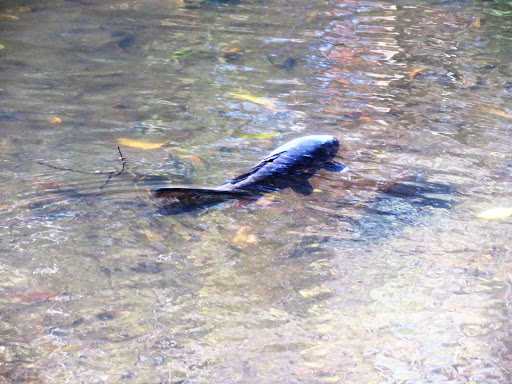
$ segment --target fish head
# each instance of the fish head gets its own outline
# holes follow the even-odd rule
[[[336,155],[339,149],[339,140],[333,136],[329,135],[308,135],[290,142],[290,144],[295,144],[297,149],[306,154],[306,153],[311,157],[320,162],[324,162],[332,160]]]
[[[329,160],[333,159],[336,155],[339,149],[339,140],[333,136],[327,135],[318,135],[319,147],[320,156],[324,158],[325,160]]]
[[[278,156],[285,153],[292,153],[295,155],[300,154],[309,155],[319,160],[331,160],[336,154],[339,149],[339,140],[330,135],[309,135],[307,136],[300,137],[290,141],[276,149],[267,156],[267,158]]]
[[[334,157],[336,156],[340,146],[338,138],[328,135],[314,135],[312,136],[307,136],[310,147],[310,155],[321,168],[334,172],[343,172],[348,169],[345,165],[334,161]]]
[[[341,172],[348,169],[345,165],[336,162],[332,159],[336,156],[340,146],[339,140],[333,136],[329,135],[308,135],[293,140],[283,145],[272,152],[266,159],[278,159],[281,155],[289,162],[298,168],[302,167],[309,172],[303,172],[305,175],[309,176],[315,172],[320,168],[335,172]]]

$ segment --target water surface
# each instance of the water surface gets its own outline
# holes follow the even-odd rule
[[[512,275],[511,218],[485,220],[476,216],[487,209],[511,207],[512,177],[511,8],[503,2],[245,1],[224,4],[193,1],[50,0],[46,1],[3,1],[0,7],[1,130],[0,145],[0,206],[2,235],[0,243],[0,373],[6,382],[21,383],[510,383],[511,379],[510,279]],[[159,216],[146,190],[166,184],[217,185],[244,171],[277,146],[298,136],[318,133],[335,135],[343,143],[338,158],[351,169],[343,175],[321,171],[312,181],[317,191],[307,198],[286,190],[253,205],[225,204],[203,212],[177,216]],[[122,139],[164,145],[146,150],[120,144],[128,167],[106,184],[106,175],[82,174],[41,166],[37,161],[86,172],[120,170],[117,148]],[[425,185],[445,186],[410,197],[379,192],[377,185],[413,179]]]

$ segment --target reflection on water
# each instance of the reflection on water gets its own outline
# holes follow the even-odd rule
[[[7,0],[0,5],[1,126],[0,149],[1,276],[0,373],[5,382],[261,383],[508,383],[511,379],[510,301],[511,257],[510,217],[486,221],[475,215],[489,208],[509,208],[512,189],[510,83],[510,6],[503,2],[380,2],[376,1],[240,2],[122,0],[25,1]],[[249,205],[224,204],[202,212],[171,217],[157,215],[147,190],[170,183],[215,186],[246,170],[277,145],[297,136],[318,133],[335,135],[343,143],[339,155],[352,171],[342,175],[322,171],[311,179],[316,191],[308,198],[286,190]],[[106,175],[85,175],[42,167],[37,161],[87,171],[120,169],[116,147],[121,141],[128,169],[103,187]]]

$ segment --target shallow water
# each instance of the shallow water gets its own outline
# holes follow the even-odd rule
[[[3,1],[0,7],[0,68],[1,72],[0,205],[2,235],[0,243],[0,372],[3,382],[26,383],[509,383],[511,379],[510,281],[512,277],[511,218],[488,220],[476,216],[488,209],[511,207],[512,177],[511,143],[512,9],[505,2],[247,1],[225,4],[172,1],[49,0],[45,1]],[[297,136],[320,133],[335,135],[343,143],[338,159],[350,167],[350,173],[338,174],[322,171],[311,180],[317,191],[307,198],[286,190],[253,205],[224,204],[202,212],[176,216],[159,216],[146,190],[168,184],[218,185],[248,169],[273,148]],[[121,170],[117,144],[127,160],[125,171],[107,181],[106,176],[51,169],[36,162],[88,172]],[[420,194],[384,193],[379,184],[419,185]],[[164,145],[144,150],[127,145],[121,139]]]

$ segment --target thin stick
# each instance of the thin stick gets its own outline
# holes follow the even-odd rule
[[[90,175],[103,174],[103,173],[99,171],[95,172],[90,172],[84,171],[68,168],[60,167],[52,165],[39,161],[37,161],[38,164],[43,165],[50,168],[58,170],[74,172],[75,173],[86,174]]]
[[[122,163],[122,167],[120,170],[106,171],[93,171],[95,172],[79,170],[70,168],[68,168],[55,166],[41,161],[37,161],[38,164],[54,169],[63,171],[67,171],[75,173],[91,175],[106,175],[107,179],[103,185],[98,188],[102,189],[108,184],[112,177],[120,175],[124,172],[125,168],[127,162],[120,149],[120,147],[117,147]]]
[[[103,185],[99,187],[101,188],[99,189],[103,189],[110,181],[113,176],[117,176],[122,174],[122,173],[125,169],[126,162],[126,158],[123,155],[120,149],[120,147],[117,147],[118,151],[120,155],[120,158],[122,162],[122,167],[120,170],[116,171],[111,171],[106,173],[107,175],[107,179]]]

